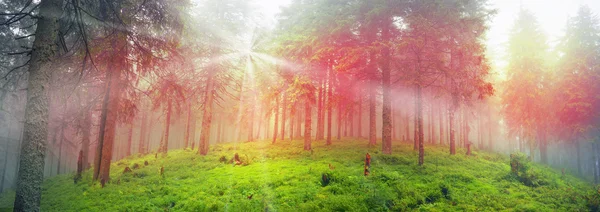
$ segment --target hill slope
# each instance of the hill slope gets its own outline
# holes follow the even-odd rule
[[[200,156],[190,150],[172,150],[166,158],[152,154],[141,157],[132,157],[114,163],[111,169],[112,182],[104,188],[91,181],[91,171],[86,172],[82,181],[74,185],[71,174],[51,178],[45,182],[42,200],[42,211],[223,211],[319,211],[354,211],[411,210],[420,209],[436,211],[495,211],[499,210],[564,211],[589,211],[599,197],[591,185],[571,176],[565,176],[551,169],[533,163],[534,177],[541,186],[533,187],[526,186],[510,172],[509,160],[507,156],[475,151],[473,156],[466,156],[461,152],[454,156],[449,156],[446,146],[426,146],[425,166],[421,167],[416,166],[417,157],[410,144],[395,144],[393,156],[383,155],[379,152],[379,146],[367,148],[366,141],[344,140],[327,147],[321,142],[314,142],[314,152],[302,151],[302,141],[284,141],[274,145],[266,142],[214,145],[208,156]],[[364,156],[368,151],[372,156],[371,176],[363,177]],[[219,161],[228,161],[238,152],[243,165],[235,165]],[[4,194],[0,203],[0,207],[10,206],[10,195]],[[326,186],[322,179],[324,173],[331,180]],[[132,167],[133,172],[123,173],[124,167]],[[164,166],[164,176],[160,175],[160,168]]]

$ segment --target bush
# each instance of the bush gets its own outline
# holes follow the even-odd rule
[[[543,173],[538,170],[531,168],[531,162],[525,154],[518,152],[519,153],[514,153],[510,155],[510,160],[511,170],[512,174],[516,176],[520,182],[527,186],[532,187],[537,187],[549,184],[548,176],[543,175]]]

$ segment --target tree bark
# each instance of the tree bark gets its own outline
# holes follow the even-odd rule
[[[286,119],[287,101],[287,92],[284,92],[283,94],[283,98],[281,99],[282,107],[281,111],[282,115],[281,124],[281,139],[282,141],[285,140],[285,127]]]
[[[295,114],[292,112],[293,110],[290,111],[289,126],[289,137],[290,141],[292,141],[294,137],[294,122]],[[294,104],[293,106],[295,109],[296,104]]]
[[[186,125],[184,137],[184,149],[187,149],[189,145],[190,135],[190,129],[192,113],[191,104],[190,102],[187,102],[187,109],[188,113]]]
[[[146,154],[145,149],[144,147],[146,142],[147,126],[147,122],[148,116],[145,112],[142,117],[142,119],[140,129],[140,135],[138,147],[138,153],[141,154]]]
[[[363,116],[362,114],[363,110],[362,105],[362,97],[359,97],[358,114],[358,127],[357,131],[358,135],[358,138],[363,138],[362,133],[362,120]]]
[[[418,166],[422,166],[424,162],[424,141],[423,137],[424,137],[423,127],[423,123],[422,96],[422,90],[421,85],[417,85],[417,114],[419,137],[419,153]]]
[[[304,143],[304,150],[309,151],[307,150],[311,150],[311,112],[310,101],[306,100],[305,105],[305,120]]]
[[[82,142],[81,146],[82,156],[82,170],[86,170],[91,167],[89,167],[89,151],[90,139],[91,119],[91,115],[92,115],[90,111],[86,111],[82,113],[83,117],[82,130]]]
[[[331,68],[328,63],[327,72],[328,70],[328,78],[326,90],[327,94],[327,100],[326,104],[327,114],[327,130],[326,145],[331,145],[332,143],[331,139],[332,137],[332,105],[332,92],[333,78],[333,74],[331,70]]]
[[[454,122],[455,108],[454,106],[450,106],[449,110],[448,119],[450,136],[449,140],[450,144],[450,153],[451,155],[455,155],[456,154],[455,141],[455,135]]]
[[[342,106],[341,101],[339,104],[338,102],[338,106],[337,113],[338,111],[337,118],[337,140],[341,140],[341,127],[343,123],[342,114]]]
[[[8,167],[7,169],[9,150],[8,152],[10,140],[10,128],[11,130],[10,123],[10,117],[8,121],[9,122],[9,126],[7,128],[8,132],[6,142],[4,154],[5,154],[5,158],[3,166],[3,170],[2,177],[0,183],[0,193],[3,192],[4,192],[5,184],[5,179],[7,171]]]
[[[128,138],[126,152],[126,157],[131,155],[131,151],[132,143],[133,132],[134,124],[132,123],[128,124],[130,125],[128,133]]]
[[[350,132],[350,137],[354,138],[355,137],[354,130],[354,103],[353,103],[349,105],[349,119],[348,117],[349,123]]]
[[[418,125],[418,113],[419,109],[417,93],[419,91],[415,90],[414,101],[415,105],[414,110],[414,115],[413,119],[414,123],[413,122],[414,130],[413,128],[414,133],[413,140],[414,138],[414,142],[413,149],[414,151],[418,151],[419,147],[419,139],[420,135]]]
[[[600,159],[598,155],[599,153],[598,148],[599,150],[599,145],[597,140],[594,144],[593,152],[594,158],[595,175],[594,180],[595,180],[595,184],[598,184],[600,180]]]
[[[41,189],[43,178],[45,152],[47,147],[48,123],[48,106],[49,98],[48,91],[50,79],[50,75],[52,71],[52,61],[57,55],[58,49],[54,42],[57,41],[59,26],[58,20],[62,15],[62,0],[42,0],[39,5],[39,14],[37,20],[36,34],[32,49],[28,70],[27,102],[25,106],[25,111],[24,138],[20,156],[20,163],[17,180],[17,186],[14,207],[14,211],[40,211]]]
[[[580,142],[579,137],[576,141],[576,146],[575,144],[576,151],[577,163],[577,167],[578,175],[581,176],[582,176],[581,161],[580,146]]]
[[[444,115],[442,107],[442,104],[439,104],[437,108],[438,113],[439,131],[439,142],[442,146],[443,145],[445,144],[444,135],[444,119],[443,121]]]
[[[212,113],[214,94],[213,95],[214,85],[214,77],[211,73],[207,80],[207,87],[204,100],[204,109],[203,116],[201,133],[200,137],[198,150],[200,155],[206,155],[209,150],[209,146],[210,130],[212,123]]]
[[[272,141],[273,144],[276,143],[278,130],[279,129],[278,126],[279,108],[279,99],[277,96],[275,99],[276,105],[274,109],[275,110],[275,114],[274,129]]]
[[[172,103],[170,99],[168,99],[167,108],[167,113],[165,123],[165,132],[164,137],[161,143],[161,146],[159,151],[165,154],[167,153],[168,149],[169,141],[170,127],[171,117]]]
[[[322,138],[324,137],[321,129],[323,128],[324,130],[323,124],[324,126],[323,111],[323,103],[324,97],[323,81],[322,79],[319,83],[319,87],[317,101],[318,110],[317,111],[317,125],[316,140],[324,139]]]
[[[62,125],[61,128],[59,136],[59,141],[60,139],[59,146],[58,154],[57,169],[57,175],[60,174],[61,174],[60,169],[61,169],[62,153],[62,146],[64,139],[64,125],[60,124]]]

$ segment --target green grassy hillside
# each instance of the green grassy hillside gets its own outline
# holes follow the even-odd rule
[[[114,163],[112,167],[112,181],[103,188],[97,183],[93,183],[89,170],[78,184],[73,184],[73,175],[58,176],[47,180],[44,185],[42,201],[42,211],[261,211],[400,211],[413,210],[436,211],[491,211],[504,210],[527,211],[584,211],[595,210],[599,194],[592,185],[571,176],[564,176],[556,170],[533,164],[526,176],[533,184],[526,186],[519,177],[511,174],[509,158],[501,155],[475,151],[472,156],[465,156],[463,151],[452,157],[445,146],[426,146],[425,166],[417,167],[417,156],[410,144],[395,144],[393,156],[380,154],[380,146],[367,148],[366,141],[344,140],[327,147],[321,142],[314,142],[314,151],[302,151],[302,141],[286,141],[273,145],[268,142],[261,142],[215,145],[208,156],[200,156],[190,150],[171,151],[166,158],[152,154],[141,157],[134,156]],[[363,176],[364,156],[368,151],[372,156],[371,176]],[[3,194],[0,207],[10,207],[14,194]],[[220,161],[229,161],[237,152],[244,164],[236,165]],[[329,176],[330,182],[326,186],[322,179],[323,174]],[[131,167],[133,172],[123,173],[124,167]],[[164,176],[160,175],[160,168],[164,166]]]

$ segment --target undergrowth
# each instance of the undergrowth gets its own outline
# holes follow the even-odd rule
[[[413,145],[394,143],[392,155],[382,155],[378,146],[369,148],[365,140],[341,140],[327,147],[322,140],[313,143],[314,151],[303,151],[302,141],[287,141],[272,144],[266,142],[214,144],[207,156],[201,156],[191,150],[181,150],[169,151],[168,156],[155,158],[154,154],[143,156],[136,155],[114,163],[111,168],[111,180],[103,189],[98,182],[92,182],[90,170],[84,173],[81,181],[73,184],[73,175],[62,175],[46,180],[43,187],[42,211],[388,211],[408,211],[412,210],[435,211],[500,211],[505,210],[528,211],[597,211],[600,203],[600,193],[589,184],[569,175],[563,176],[555,170],[517,158],[525,166],[518,173],[511,172],[511,161],[509,157],[475,150],[471,156],[464,155],[464,150],[459,150],[456,155],[450,156],[446,147],[438,146],[426,146],[425,166],[417,166],[417,153],[411,150]],[[14,193],[7,192],[0,197],[0,208],[11,206]],[[370,175],[364,176],[364,161],[366,152],[372,156]],[[240,162],[236,163],[233,157],[238,152]],[[125,167],[131,167],[131,172],[124,173]],[[160,168],[164,166],[164,174],[160,175]]]

